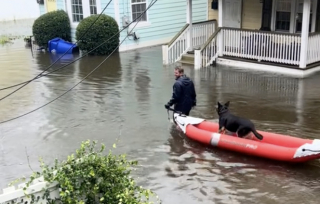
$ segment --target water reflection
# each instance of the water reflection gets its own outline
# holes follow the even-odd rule
[[[163,106],[171,97],[174,80],[174,65],[162,66],[161,47],[155,47],[112,55],[101,67],[73,90],[53,103],[25,117],[0,126],[0,188],[17,177],[31,173],[26,157],[26,147],[32,169],[38,170],[38,157],[42,156],[49,164],[55,157],[64,158],[78,147],[83,140],[97,140],[106,144],[108,149],[120,137],[116,153],[127,153],[129,157],[140,161],[140,165],[134,176],[140,176],[139,183],[156,191],[165,204],[182,203],[192,204],[213,202],[218,203],[318,203],[320,165],[319,161],[296,165],[289,165],[206,146],[188,139],[167,121],[167,113]],[[217,101],[231,101],[231,109],[233,113],[251,118],[261,130],[283,133],[309,138],[319,138],[319,107],[319,74],[305,79],[298,79],[261,73],[228,69],[223,67],[213,67],[196,70],[191,66],[184,66],[186,73],[195,82],[198,99],[196,108],[191,111],[191,115],[217,121],[217,115],[214,108]],[[33,82],[13,96],[12,101],[3,101],[0,111],[0,118],[4,119],[24,113],[40,106],[58,96],[77,83],[102,61],[106,57],[88,56],[62,70]],[[0,86],[7,86],[30,79],[48,67],[57,56],[40,52],[35,53],[33,59],[30,50],[24,48],[23,44],[13,44],[12,47],[1,48],[0,57],[0,67],[8,67],[0,71]],[[60,67],[72,58],[59,61],[55,67]],[[12,57],[17,53],[23,57]]]

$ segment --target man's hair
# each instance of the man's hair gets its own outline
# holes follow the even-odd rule
[[[179,73],[182,74],[184,73],[184,69],[180,66],[176,66],[175,69],[176,71],[177,69]]]

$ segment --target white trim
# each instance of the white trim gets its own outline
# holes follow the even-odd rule
[[[222,0],[218,0],[218,27],[223,27],[223,2]]]
[[[151,25],[151,23],[147,21],[139,21],[137,24],[136,22],[132,23],[129,27],[129,31],[130,30],[134,27],[135,29],[138,28],[147,27]]]
[[[68,14],[70,21],[71,28],[76,28],[78,26],[79,22],[73,22],[72,13],[71,0],[66,0],[67,4],[67,10],[66,10]],[[82,0],[83,14],[83,18],[89,17],[91,15],[90,12],[90,4],[88,0]],[[101,12],[101,0],[96,0],[97,12],[97,14],[100,14]]]
[[[123,26],[119,24],[122,23],[120,21],[120,15],[119,4],[119,0],[114,0],[114,11],[115,19],[119,26],[120,27],[121,27]]]
[[[311,5],[311,0],[304,0],[303,3],[303,11],[301,34],[301,45],[300,58],[300,62],[299,67],[302,68],[306,68],[307,64],[307,54],[308,48],[309,30],[310,15]]]
[[[206,9],[207,13],[206,11],[207,15],[206,21],[207,20],[208,22],[209,18],[209,6],[210,6],[211,9],[211,5],[209,5],[209,2],[208,0],[207,0],[208,4],[207,3]]]
[[[291,76],[300,78],[304,78],[309,76],[316,72],[320,71],[320,66],[315,67],[307,70],[299,69],[285,68],[287,67],[281,67],[281,64],[275,66],[271,65],[259,64],[251,62],[245,62],[237,60],[225,59],[221,58],[217,58],[216,63],[217,65],[221,65],[226,66],[233,69],[243,70],[245,71],[252,70],[275,73],[282,74],[287,76]]]
[[[96,0],[97,14],[100,14],[102,10],[101,5],[101,0]],[[90,3],[88,4],[89,6],[89,14],[90,12]],[[109,5],[110,7],[111,2]],[[103,11],[106,12],[106,11],[107,10]]]
[[[298,0],[292,0],[291,7],[290,24],[289,33],[301,33],[295,31],[296,25],[296,19],[295,19],[297,12],[297,8]],[[275,30],[276,14],[276,5],[278,0],[273,0],[272,4],[272,8],[271,25],[271,30],[277,32],[281,33],[283,31],[277,31]],[[313,32],[315,31],[316,21],[316,16],[317,0],[311,0],[314,8],[315,8],[315,12],[314,10],[312,14],[312,19],[311,32]],[[283,32],[286,33],[288,32]]]
[[[146,13],[147,21],[142,21],[141,19],[135,28],[138,28],[150,26],[151,24],[149,17],[149,10],[147,10]],[[131,23],[134,19],[132,17],[132,0],[129,1],[130,9],[130,15]],[[146,9],[148,8],[149,4],[149,0],[145,0],[146,5]],[[129,28],[129,29],[133,27],[133,24],[136,24],[134,23],[130,25]],[[140,2],[138,3],[133,3],[136,4],[142,3],[144,2]]]
[[[68,12],[67,11],[67,0],[64,0],[64,11]]]
[[[192,26],[193,21],[192,16],[192,0],[187,0],[186,11],[186,23],[189,24],[187,35],[187,40],[186,47],[187,45],[187,50],[191,51],[192,49],[193,30],[193,24]]]
[[[44,13],[48,13],[47,6],[47,0],[44,0]]]
[[[317,12],[318,0],[313,0],[313,4],[312,19],[311,32],[315,32],[316,24],[317,18],[316,20]],[[319,18],[318,20],[320,20]]]
[[[127,44],[126,45],[126,40],[119,48],[119,52],[123,52],[131,50],[133,50],[141,48],[156,46],[165,44],[169,42],[172,38],[172,36],[170,37],[164,38],[156,40],[148,41],[144,42],[134,41],[133,43]],[[132,42],[131,40],[130,42]]]

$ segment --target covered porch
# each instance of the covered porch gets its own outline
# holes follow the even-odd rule
[[[320,23],[319,16],[320,6],[317,0],[213,0],[209,0],[208,6],[211,12],[211,16],[217,18],[215,29],[202,45],[199,47],[192,46],[190,43],[197,34],[190,31],[185,39],[187,47],[181,50],[172,48],[180,46],[182,41],[179,34],[167,45],[163,45],[163,60],[164,64],[174,63],[179,61],[183,61],[187,56],[197,69],[208,66],[214,63],[229,64],[234,64],[239,65],[240,62],[247,65],[250,63],[257,67],[257,63],[263,65],[262,67],[272,66],[277,70],[280,66],[292,70],[299,71],[317,67],[320,60]],[[187,15],[187,21],[192,22],[192,16]],[[190,13],[190,7],[187,7],[187,14]],[[188,4],[192,0],[187,0]]]

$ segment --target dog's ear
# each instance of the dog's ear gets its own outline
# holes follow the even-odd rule
[[[224,106],[229,107],[230,101],[229,101],[224,104],[226,105]]]
[[[221,105],[219,101],[216,103],[218,104],[218,108],[222,107],[222,103]]]

